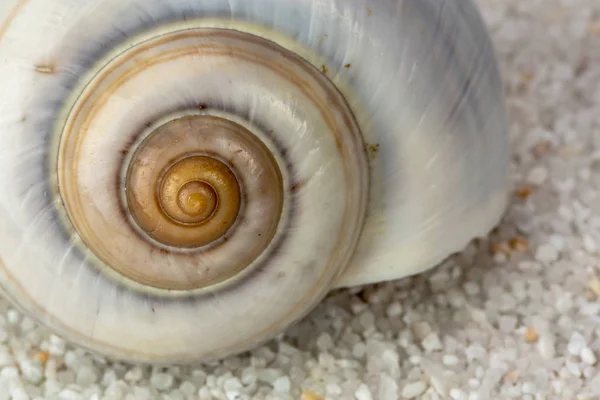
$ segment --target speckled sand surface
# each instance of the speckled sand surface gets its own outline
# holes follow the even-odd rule
[[[109,363],[71,347],[0,301],[0,399],[155,399],[325,399],[394,400],[404,398],[441,399],[600,399],[600,112],[600,0],[478,0],[490,27],[505,76],[512,130],[515,195],[507,217],[488,242],[480,242],[429,273],[401,281],[333,293],[307,318],[281,338],[245,355],[200,368],[147,369]]]

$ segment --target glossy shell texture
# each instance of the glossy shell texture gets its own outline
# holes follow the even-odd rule
[[[472,1],[418,0],[2,0],[0,10],[0,287],[19,308],[82,347],[121,360],[160,363],[215,359],[243,351],[276,336],[305,315],[333,288],[397,279],[431,268],[474,238],[485,235],[500,219],[507,203],[509,148],[503,90],[490,39]]]

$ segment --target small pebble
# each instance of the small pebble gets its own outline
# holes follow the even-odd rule
[[[83,398],[82,394],[70,389],[63,389],[58,395],[60,400],[83,400]]]
[[[326,351],[334,347],[334,344],[332,340],[330,335],[326,333],[322,333],[317,340],[317,347],[322,351]]]
[[[580,356],[583,362],[590,365],[595,365],[597,361],[597,359],[595,355],[589,347],[585,347],[581,349],[581,351]]]
[[[430,353],[434,351],[438,351],[443,349],[443,346],[436,332],[431,332],[423,339],[422,344],[422,345],[424,349],[427,353]]]
[[[274,389],[276,392],[283,393],[289,393],[291,388],[291,383],[289,377],[285,376],[286,377],[280,377],[275,380],[273,384]]]
[[[38,360],[42,366],[43,367],[45,367],[50,357],[50,353],[46,351],[39,351],[41,352],[37,352],[34,356],[34,359]]]
[[[526,330],[525,337],[525,341],[526,339],[527,343],[536,343],[538,340],[540,335],[534,329],[530,327],[529,326]]]
[[[422,395],[427,389],[427,385],[421,381],[413,382],[405,385],[402,391],[402,396],[407,399],[412,399]]]
[[[192,396],[196,393],[197,389],[195,385],[192,382],[188,381],[184,381],[180,386],[180,391],[187,396]]]
[[[565,365],[570,374],[574,376],[575,377],[579,377],[582,375],[582,371],[580,365],[577,363],[571,360],[565,360]]]
[[[336,396],[341,394],[342,393],[342,389],[341,388],[338,384],[334,383],[330,383],[326,385],[326,390],[329,395],[331,395]]]
[[[456,355],[450,354],[446,355],[444,355],[443,360],[443,364],[447,366],[454,366],[458,364],[459,363],[459,359]]]
[[[26,380],[30,383],[36,385],[40,383],[43,379],[44,375],[43,369],[40,361],[36,359],[31,360],[27,360],[23,361],[20,365],[21,372]]]
[[[395,318],[401,315],[402,313],[402,307],[400,303],[398,302],[393,302],[387,307],[386,312],[387,316],[391,318]]]
[[[524,382],[521,387],[521,391],[525,394],[535,394],[536,392],[536,386],[534,383],[527,381],[528,382]]]
[[[151,376],[150,382],[151,386],[156,389],[160,391],[165,391],[170,389],[174,383],[174,379],[172,375],[164,373],[158,373]]]
[[[535,254],[535,258],[539,261],[545,263],[549,263],[553,262],[557,260],[559,256],[557,249],[553,246],[549,244],[541,244],[538,248]]]
[[[17,387],[12,390],[11,395],[11,399],[14,400],[28,400],[31,398],[30,397],[24,389],[19,387]]]
[[[538,342],[538,350],[541,355],[545,358],[550,360],[554,358],[556,353],[555,349],[554,338],[547,334],[543,334],[540,338]]]
[[[586,345],[586,343],[585,339],[580,333],[576,332],[574,332],[571,337],[568,344],[567,349],[570,354],[575,356],[579,356],[581,352]]]
[[[324,400],[323,397],[320,396],[313,392],[309,391],[304,391],[301,396],[301,400]],[[360,399],[358,400],[362,400],[364,399]],[[369,399],[365,399],[363,400],[367,400]]]
[[[355,392],[355,396],[356,400],[373,400],[373,397],[369,388],[363,383],[361,383],[358,388]],[[310,399],[305,399],[308,400]]]
[[[143,375],[143,371],[141,367],[137,366],[136,366],[131,369],[125,374],[124,379],[129,382],[134,383],[138,382],[142,379]]]
[[[198,392],[199,400],[212,400],[213,398],[213,397],[209,388],[205,387],[201,387]]]
[[[454,388],[450,390],[450,397],[454,400],[467,400],[468,398],[467,394],[463,391],[459,389],[455,388]]]
[[[547,180],[548,176],[548,172],[546,168],[542,167],[537,167],[533,169],[532,169],[528,175],[527,177],[527,181],[532,184],[535,185],[542,185]]]
[[[14,326],[18,324],[20,320],[20,315],[16,310],[12,309],[9,309],[6,315],[6,319],[9,325],[13,325]]]
[[[76,381],[78,385],[82,387],[86,387],[96,383],[98,377],[95,370],[89,366],[82,366],[78,371]]]

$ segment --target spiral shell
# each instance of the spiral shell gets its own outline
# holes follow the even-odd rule
[[[77,344],[117,359],[159,363],[214,359],[246,350],[276,335],[310,311],[333,288],[399,278],[430,268],[477,236],[485,235],[497,222],[505,209],[508,167],[507,127],[501,82],[484,25],[471,1],[413,0],[362,0],[318,2],[310,0],[84,0],[7,0],[0,7],[0,103],[0,286],[19,308]]]

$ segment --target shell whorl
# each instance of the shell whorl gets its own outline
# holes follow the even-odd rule
[[[48,153],[53,208],[44,206],[56,236],[42,254],[40,279],[53,282],[53,292],[34,292],[39,278],[17,269],[7,282],[26,282],[27,291],[14,296],[21,305],[31,300],[50,326],[84,347],[120,358],[153,362],[186,361],[218,357],[246,349],[276,334],[320,301],[346,264],[358,240],[367,205],[368,165],[360,130],[350,107],[338,89],[319,69],[281,45],[254,34],[226,28],[170,26],[135,36],[91,66],[71,88],[53,125],[53,144]],[[77,302],[67,304],[53,295],[68,288]],[[22,264],[27,254],[19,251],[7,264]],[[49,77],[48,86],[59,85],[61,74]]]

